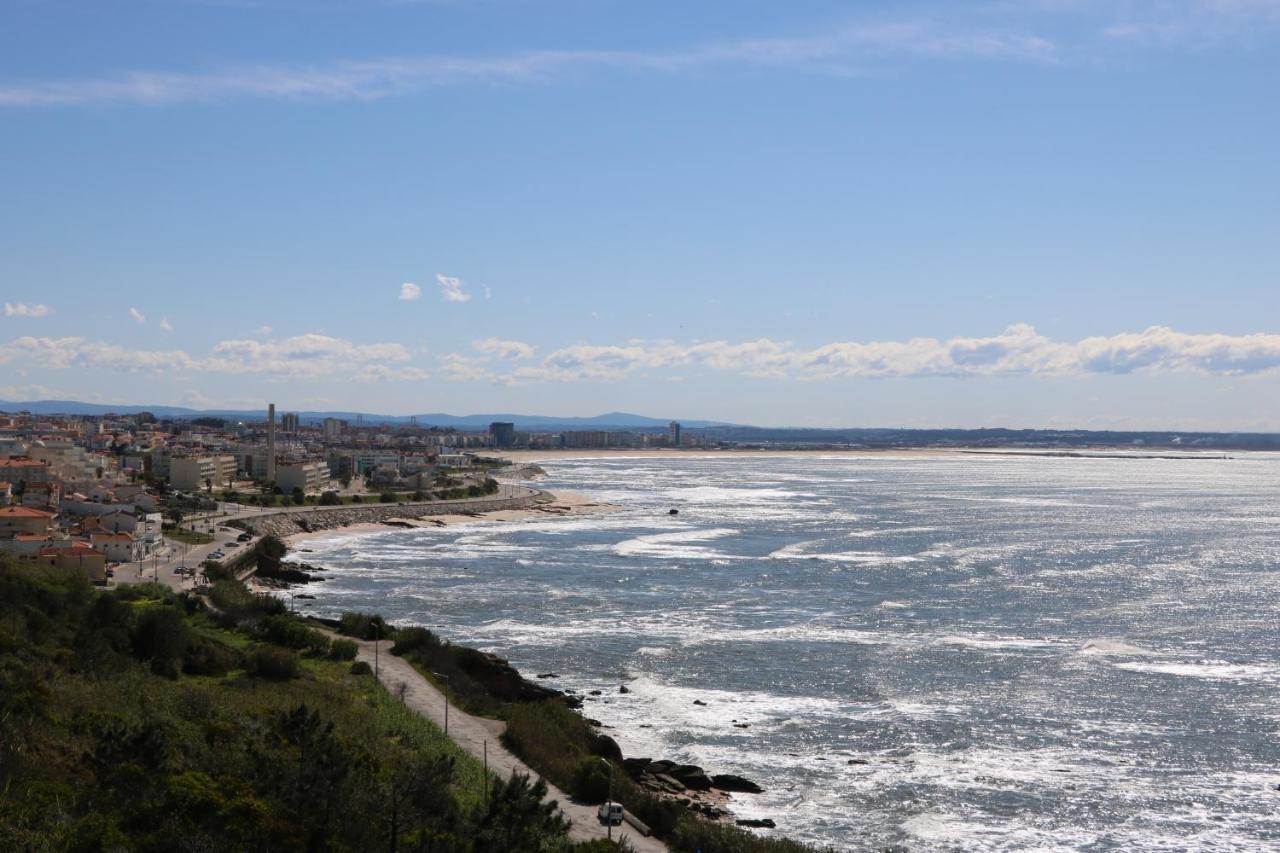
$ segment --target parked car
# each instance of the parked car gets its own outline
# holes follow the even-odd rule
[[[239,547],[239,542],[228,542],[224,547],[230,548],[234,548]]]
[[[606,801],[599,806],[598,811],[598,819],[600,823],[615,826],[621,825],[623,821],[624,809],[621,803],[610,801]]]

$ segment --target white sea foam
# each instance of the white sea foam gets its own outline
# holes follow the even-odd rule
[[[1080,648],[1079,652],[1084,655],[1130,657],[1150,656],[1155,654],[1155,652],[1128,643],[1122,640],[1110,639],[1095,639],[1087,642]]]
[[[1070,645],[1067,641],[1062,640],[982,635],[948,635],[938,638],[935,642],[942,645],[955,645],[981,649],[1047,649],[1060,648]]]
[[[696,543],[707,542],[733,535],[739,531],[727,528],[696,529],[635,537],[615,544],[612,549],[618,556],[670,560],[721,560],[734,559],[734,555],[726,554]]]
[[[1257,664],[1240,664],[1216,660],[1202,660],[1193,662],[1126,662],[1113,664],[1116,668],[1135,672],[1203,679],[1230,681],[1253,681],[1272,682],[1280,680],[1280,668],[1273,666]]]

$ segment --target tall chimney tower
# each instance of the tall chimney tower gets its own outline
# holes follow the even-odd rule
[[[266,478],[270,483],[274,484],[276,477],[276,455],[275,432],[275,407],[274,403],[270,403],[268,409],[267,454],[267,463]]]

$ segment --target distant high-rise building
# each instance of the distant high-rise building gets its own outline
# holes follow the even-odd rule
[[[297,433],[299,428],[300,422],[298,413],[285,413],[282,417],[282,430],[286,433]]]
[[[276,428],[275,419],[275,403],[270,403],[268,409],[267,444],[266,479],[274,484],[276,477],[276,453],[275,432]]]
[[[342,435],[348,425],[346,421],[330,417],[326,417],[323,422],[323,434],[325,438],[336,438]]]
[[[515,442],[515,434],[514,423],[508,422],[492,422],[489,427],[489,432],[492,438],[494,446],[500,448],[509,448],[513,446]]]
[[[681,446],[682,440],[682,428],[680,423],[676,421],[670,421],[668,428],[668,436],[669,444],[673,447],[677,447]]]

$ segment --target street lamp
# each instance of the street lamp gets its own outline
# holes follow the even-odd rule
[[[444,707],[445,711],[444,716],[444,732],[447,737],[448,733],[449,709],[449,699],[450,677],[446,675],[437,672],[433,672],[434,676],[445,681],[445,691],[444,695],[445,701]]]
[[[613,824],[612,819],[612,772],[613,768],[611,763],[607,761],[604,757],[600,757],[600,761],[606,765],[608,783],[606,805],[606,818],[607,834],[608,840],[612,841],[612,828]]]

